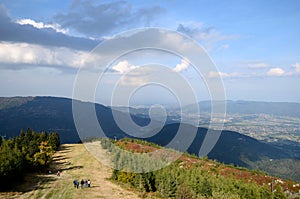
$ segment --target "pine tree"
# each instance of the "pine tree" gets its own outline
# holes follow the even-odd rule
[[[56,150],[54,151],[58,150],[58,149],[60,145],[60,141],[59,134],[57,132],[53,132],[49,134],[47,140],[48,144],[54,149],[52,150]],[[45,139],[44,141],[46,141]]]
[[[208,197],[212,196],[212,188],[211,184],[207,178],[205,177],[202,182],[201,189],[201,191],[200,191],[203,196]]]
[[[176,194],[175,198],[178,199],[191,199],[195,198],[195,194],[190,186],[185,185],[187,184],[181,184],[183,185],[179,185],[177,191],[176,190]]]
[[[52,160],[52,155],[54,152],[51,146],[49,146],[47,142],[41,142],[40,146],[38,147],[40,151],[34,154],[34,160],[38,167],[43,168],[49,166]]]
[[[275,191],[274,194],[274,199],[287,199],[287,197],[283,191],[281,187],[278,186]]]

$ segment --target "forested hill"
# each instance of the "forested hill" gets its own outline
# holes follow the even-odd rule
[[[72,114],[72,99],[53,97],[13,97],[11,98],[0,98],[0,135],[8,137],[13,137],[20,134],[20,129],[27,130],[25,129],[30,128],[36,131],[58,132],[60,135],[61,143],[78,143],[84,136],[84,135],[80,138],[77,133]],[[95,109],[103,131],[110,137],[118,136],[119,137],[124,137],[125,135],[117,126],[113,119],[111,109],[100,104],[96,104]],[[149,119],[141,118],[133,116],[133,119],[139,124],[143,125],[149,122]],[[93,105],[92,103],[76,101],[77,103],[81,103],[85,106],[89,106]],[[87,129],[97,136],[97,132],[93,132],[95,129]],[[122,117],[123,113],[119,113]]]
[[[77,133],[73,119],[72,110],[72,100],[67,98],[47,97],[18,97],[14,98],[0,98],[0,134],[9,137],[19,135],[20,129],[26,130],[27,128],[31,128],[36,131],[58,132],[62,143],[77,143],[80,139]],[[285,152],[264,143],[259,142],[255,139],[236,132],[228,131],[223,131],[219,141],[214,149],[209,155],[209,157],[228,163],[234,163],[243,166],[248,166],[242,158],[253,160],[257,160],[262,157],[266,157],[274,159],[281,158],[285,158],[290,157]],[[121,131],[114,120],[111,109],[96,103],[95,107],[100,124],[107,137],[116,138],[131,137]],[[167,145],[174,137],[179,127],[178,123],[165,125],[161,131],[155,135],[146,140],[156,143],[163,146]],[[196,129],[197,134],[189,149],[190,153],[197,154],[207,132],[206,128],[198,128],[187,125],[187,129]],[[137,116],[132,117],[139,125],[144,125],[149,122],[149,118],[141,118]],[[88,106],[92,103],[85,102],[77,102]],[[117,112],[121,118],[125,114],[121,112]],[[87,131],[92,132],[92,127],[87,127]],[[95,131],[93,135],[98,135]],[[80,138],[85,138],[84,135]]]
[[[59,132],[62,144],[63,143],[71,142],[70,143],[78,142],[79,140],[73,120],[72,115],[72,103],[71,99],[50,97],[16,97],[12,98],[0,98],[0,131],[1,135],[8,137],[13,137],[20,134],[20,129],[26,130],[28,128],[34,129],[36,131]]]
[[[43,131],[52,132],[59,132],[61,143],[76,143],[81,140],[77,133],[73,119],[72,110],[72,100],[67,98],[47,97],[30,97],[26,98],[19,97],[15,98],[0,98],[0,135],[7,138],[19,135],[21,129],[25,130],[29,128],[39,132]],[[237,132],[227,131],[222,131],[220,138],[213,150],[208,155],[208,157],[227,163],[232,163],[236,165],[245,166],[249,168],[255,166],[254,162],[262,160],[276,159],[290,159],[289,154],[282,150],[274,147],[269,144],[263,143],[253,138],[241,134]],[[126,137],[131,137],[124,133],[118,126],[115,121],[110,108],[96,103],[95,108],[98,119],[102,129],[107,137],[120,139]],[[147,139],[149,141],[164,146],[175,136],[179,125],[177,123],[166,125],[154,136]],[[205,128],[198,128],[196,136],[193,142],[189,148],[189,153],[198,154],[199,150],[207,131]],[[95,138],[98,134],[92,126],[87,126],[86,131],[90,134],[81,136],[84,139],[90,136]],[[145,125],[149,123],[149,118],[143,118],[136,116],[132,116],[134,121],[141,125]],[[299,171],[298,174],[289,175],[281,174],[281,176],[288,176],[296,179],[300,179]],[[86,102],[82,102],[76,101],[86,106],[94,106],[94,104]],[[124,117],[124,113],[120,112],[116,112],[121,118]],[[188,128],[197,128],[190,125]],[[263,166],[258,169],[266,168]],[[277,172],[272,173],[277,175]],[[281,165],[285,168],[287,166]]]

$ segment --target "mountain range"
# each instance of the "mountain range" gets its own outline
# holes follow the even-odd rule
[[[19,134],[21,129],[25,130],[29,127],[35,131],[58,132],[62,143],[76,143],[86,139],[99,135],[91,125],[84,128],[89,133],[79,136],[74,123],[72,111],[72,99],[53,97],[20,97],[0,98],[0,99],[0,135],[9,138],[13,137]],[[239,166],[253,168],[253,163],[258,161],[291,159],[289,153],[270,144],[261,142],[251,137],[232,131],[225,130],[221,132],[220,137],[214,148],[208,155],[208,157],[226,163],[232,163]],[[198,154],[202,143],[207,133],[208,129],[195,127],[187,124],[172,123],[174,124],[165,124],[161,130],[153,136],[143,139],[164,146],[168,144],[175,136],[180,125],[186,125],[187,129],[192,129],[196,131],[195,137],[188,148],[189,153]],[[80,103],[83,107],[94,106],[99,123],[103,131],[107,137],[120,139],[125,137],[138,138],[133,136],[128,135],[120,129],[114,120],[111,108],[99,104],[95,104],[88,102],[74,101]],[[144,126],[150,123],[150,119],[146,117],[140,117],[137,115],[131,115],[132,119],[139,125]],[[125,113],[119,111],[115,111],[119,118],[125,117]],[[89,116],[83,114],[84,118],[89,119]]]
[[[282,116],[295,117],[300,118],[300,103],[286,102],[270,102],[250,101],[246,101],[240,100],[236,101],[228,100],[225,102],[226,106],[226,113],[231,114],[266,114],[271,115]],[[206,112],[211,112],[211,101],[202,101],[198,104],[199,106],[201,111]],[[193,103],[192,105],[188,105],[184,107],[183,107],[187,112],[191,113],[195,112],[195,106]],[[220,101],[215,101],[215,110],[218,110],[218,106],[222,106],[224,104]]]

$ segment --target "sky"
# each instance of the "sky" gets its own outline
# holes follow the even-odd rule
[[[207,79],[221,78],[224,85],[224,91],[228,100],[244,100],[263,101],[300,102],[300,0],[276,0],[263,1],[257,0],[248,1],[240,0],[219,1],[213,0],[201,0],[179,1],[174,0],[156,1],[152,0],[144,1],[133,0],[129,1],[65,0],[29,0],[25,1],[13,0],[1,0],[0,5],[0,96],[50,96],[73,97],[74,86],[78,77],[78,71],[86,66],[86,61],[97,46],[116,38],[130,30],[154,27],[177,32],[194,41],[203,48],[216,67],[217,71],[207,74]],[[194,89],[198,100],[208,100],[211,96],[211,91],[207,87],[204,76],[196,73],[188,59],[184,57],[160,51],[146,50],[140,52],[133,52],[113,60],[103,78],[99,81],[94,95],[97,101],[104,104],[109,104],[115,84],[123,81],[124,85],[129,87],[146,78],[136,74],[144,65],[156,63],[170,67],[172,71],[184,77]],[[134,103],[171,102],[170,98],[176,98],[172,92],[157,85],[150,85],[139,89],[130,100]],[[98,70],[89,70],[90,75],[99,75]],[[170,40],[170,44],[174,43],[175,48],[182,48],[174,40]],[[119,50],[120,44],[110,48],[115,52]],[[163,77],[172,82],[172,75]],[[132,78],[122,79],[123,74],[128,75]],[[98,56],[106,56],[110,51]],[[131,70],[136,73],[129,74]],[[131,45],[128,41],[125,45]],[[166,41],[164,37],[161,41]]]

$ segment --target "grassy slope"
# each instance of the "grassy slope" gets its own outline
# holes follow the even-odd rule
[[[300,192],[300,187],[293,187],[294,184],[299,184],[299,182],[295,182],[290,180],[282,179],[281,178],[268,175],[263,172],[255,170],[249,170],[245,168],[241,167],[235,167],[232,165],[228,165],[217,162],[212,160],[194,157],[187,154],[183,154],[179,159],[181,165],[186,166],[187,169],[193,165],[199,163],[203,165],[203,168],[214,175],[218,174],[224,176],[231,178],[240,179],[244,180],[246,182],[253,182],[259,185],[265,185],[273,181],[272,180],[284,182],[283,184],[277,183],[284,189],[288,189],[296,193]],[[149,143],[138,140],[130,141],[130,139],[124,139],[117,142],[117,143],[121,148],[139,153],[146,153],[151,151],[155,151],[159,146],[152,143]]]
[[[92,156],[86,149],[84,145],[80,144],[67,144],[61,146],[61,150],[56,153],[54,157],[54,161],[50,168],[54,174],[36,174],[27,176],[25,182],[13,191],[9,192],[0,193],[0,198],[62,198],[66,199],[70,198],[110,198],[133,199],[138,198],[136,194],[121,187],[107,180],[111,175],[111,169],[105,166]],[[91,179],[91,188],[78,189],[78,190],[73,187],[73,180],[76,179],[80,180],[83,179]],[[104,155],[105,151],[101,148],[100,143],[90,143],[86,145],[89,150],[97,151],[97,154],[101,155],[102,160],[106,161]],[[59,169],[61,172],[61,176],[57,177],[54,173]]]

